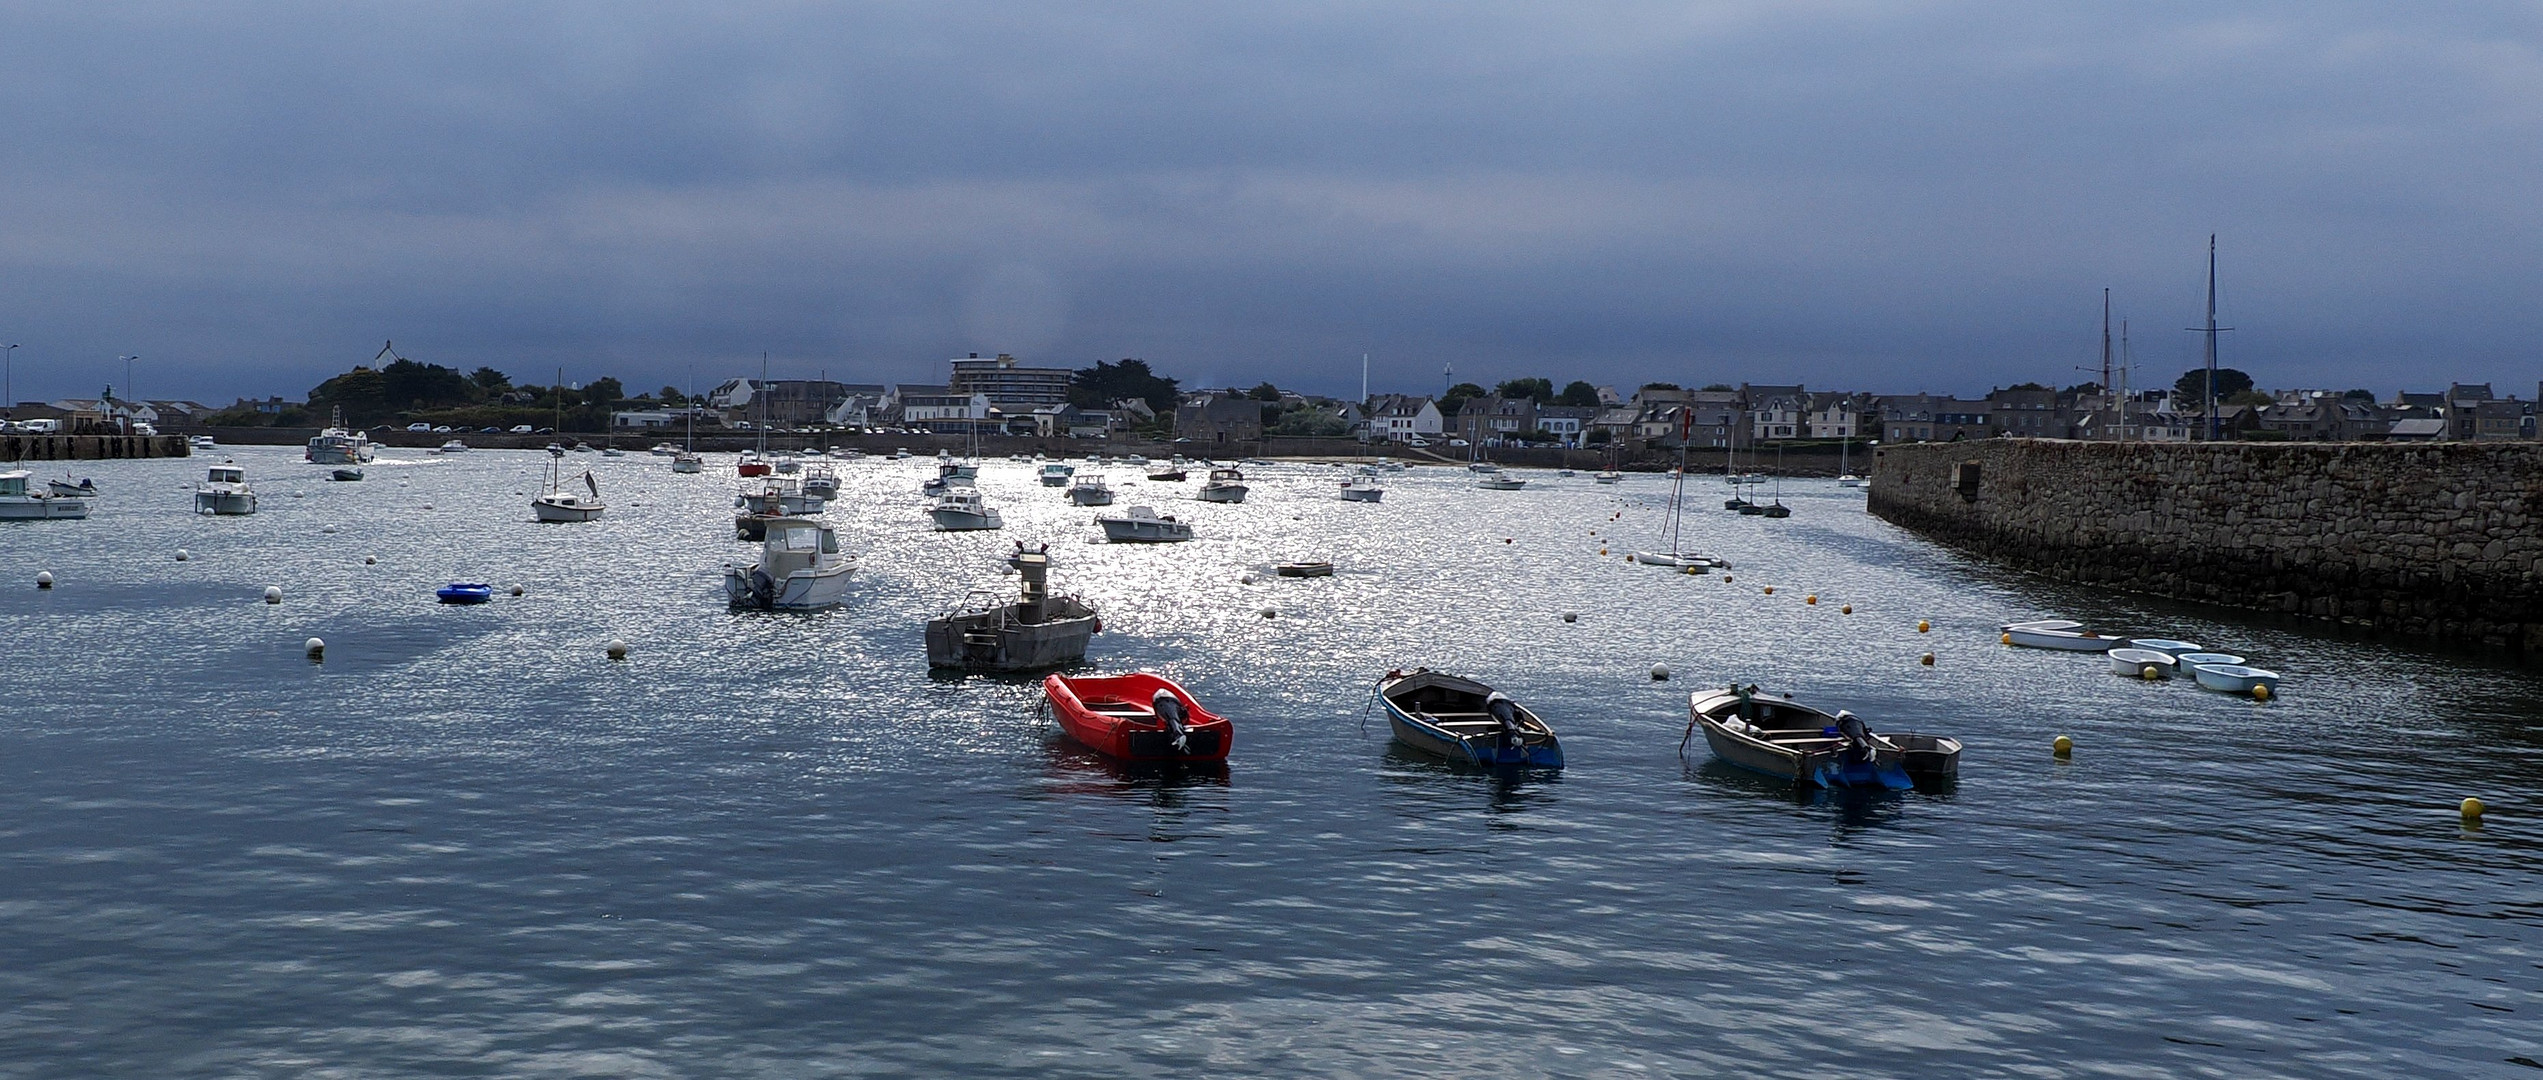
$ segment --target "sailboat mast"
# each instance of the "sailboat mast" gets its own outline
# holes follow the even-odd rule
[[[2112,378],[2111,290],[2105,287],[2102,327],[2101,360],[2101,381],[2100,388],[2105,395],[2110,392],[2113,385]]]
[[[2211,234],[2208,266],[2205,326],[2187,329],[2205,334],[2206,407],[2207,439],[2212,442],[2220,438],[2220,426],[2217,414],[2218,398],[2216,382],[2218,370],[2217,349],[2217,335],[2234,328],[2216,326],[2217,247],[2215,234]]]

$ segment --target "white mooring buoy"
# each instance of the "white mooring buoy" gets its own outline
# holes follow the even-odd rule
[[[608,657],[612,660],[623,660],[627,657],[629,649],[627,644],[622,640],[613,639],[608,644],[606,649]]]
[[[1665,663],[1655,663],[1650,669],[1650,678],[1654,681],[1667,681],[1670,677],[1670,670]]]
[[[49,570],[39,572],[36,576],[36,585],[39,590],[51,589],[56,581],[54,576]]]
[[[269,605],[278,604],[282,601],[283,594],[280,587],[269,585],[263,591],[263,601]]]
[[[326,647],[323,640],[317,637],[309,637],[304,644],[304,652],[311,661],[321,661]]]
[[[190,552],[186,549],[180,548],[175,553],[175,561],[184,562],[190,560]]]

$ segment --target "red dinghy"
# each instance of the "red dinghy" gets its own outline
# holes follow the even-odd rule
[[[1230,722],[1206,710],[1181,687],[1161,676],[1144,672],[1121,675],[1070,678],[1055,674],[1047,676],[1042,685],[1063,730],[1073,739],[1107,756],[1130,761],[1223,761],[1228,755],[1233,734]],[[1158,695],[1167,696],[1164,718],[1159,716]]]

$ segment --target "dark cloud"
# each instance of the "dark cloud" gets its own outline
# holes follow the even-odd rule
[[[2096,354],[2100,288],[2112,287],[2151,377],[2193,362],[2206,234],[2223,235],[2228,360],[2273,385],[2397,387],[2534,378],[2538,125],[2543,122],[2543,29],[2528,6],[1697,3],[1600,5],[1000,5],[955,3],[842,5],[11,5],[0,21],[0,340],[19,341],[20,397],[91,391],[139,352],[144,394],[294,393],[395,339],[417,359],[658,383],[752,368],[765,348],[788,370],[881,379],[941,377],[944,356],[1005,350],[1068,364],[1139,355],[1189,379],[1356,389],[1359,355],[1373,354],[1381,387],[1429,388],[1449,361],[1465,376],[1790,381],[1901,391],[2068,379]]]

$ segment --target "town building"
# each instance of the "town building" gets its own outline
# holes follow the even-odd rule
[[[952,360],[948,387],[955,392],[974,392],[986,394],[993,406],[1009,414],[1024,415],[1044,406],[1066,404],[1075,372],[1068,368],[1026,367],[1010,354],[1001,353],[993,358],[985,359],[974,353],[967,357]]]
[[[1210,392],[1187,398],[1177,409],[1174,421],[1175,439],[1214,446],[1231,446],[1260,440],[1264,437],[1263,414],[1264,402],[1233,394]]]
[[[1742,383],[1740,395],[1747,404],[1752,438],[1758,441],[1797,439],[1806,437],[1806,417],[1811,400],[1802,385],[1767,385]]]
[[[1372,400],[1369,412],[1372,438],[1389,442],[1402,443],[1418,440],[1428,441],[1441,436],[1445,429],[1445,420],[1435,400],[1430,397],[1398,395],[1382,395]]]
[[[1564,447],[1578,447],[1583,445],[1590,425],[1602,410],[1597,406],[1539,406],[1537,411],[1538,427]]]
[[[1496,445],[1533,434],[1537,427],[1537,407],[1532,398],[1503,398],[1495,395],[1467,399],[1462,405],[1458,418],[1458,435],[1468,441],[1488,445]]]
[[[946,386],[902,384],[897,387],[901,425],[932,432],[967,433],[990,428],[994,412],[988,395],[977,392],[957,392]]]

